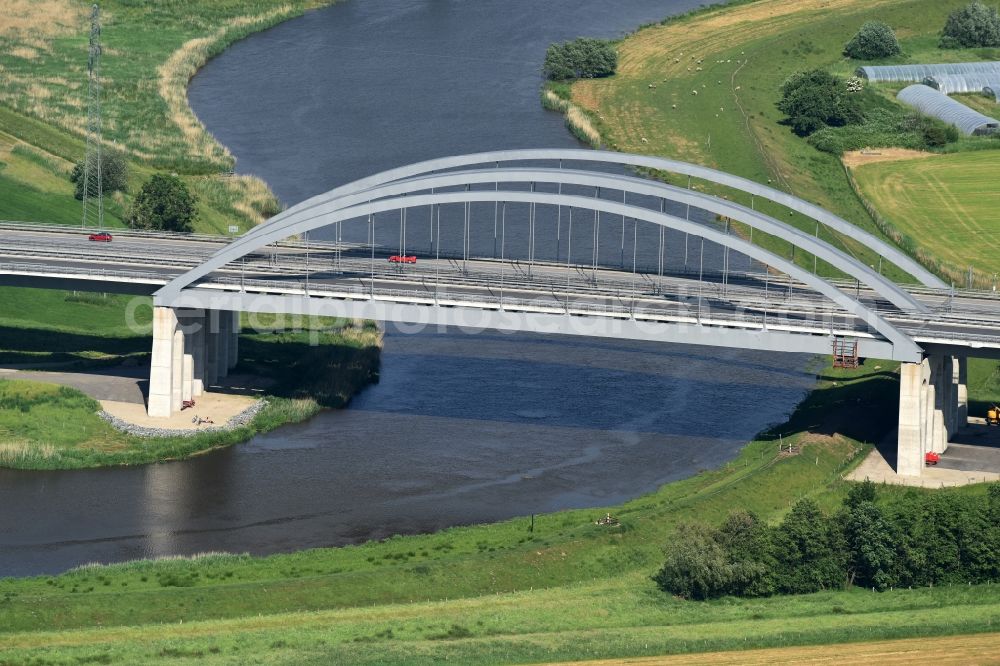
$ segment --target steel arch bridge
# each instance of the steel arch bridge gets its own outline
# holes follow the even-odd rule
[[[155,305],[168,307],[240,309],[247,306],[247,298],[224,298],[217,293],[211,301],[198,284],[214,272],[277,241],[337,223],[360,222],[382,212],[425,206],[469,205],[476,202],[513,203],[570,208],[616,215],[679,231],[743,254],[807,287],[827,304],[863,323],[870,331],[857,335],[866,355],[915,362],[924,354],[913,338],[846,290],[739,236],[663,212],[667,202],[707,211],[785,240],[837,268],[903,313],[926,313],[927,307],[916,297],[874,269],[818,237],[756,210],[753,203],[757,198],[779,204],[863,244],[928,287],[941,288],[946,285],[898,249],[814,204],[764,185],[709,168],[661,158],[602,151],[545,149],[488,152],[436,159],[386,171],[337,188],[307,200],[279,214],[232,242],[195,268],[169,282],[154,295]],[[619,322],[610,332],[584,328],[590,334],[799,352],[828,351],[837,331],[834,326],[768,326],[766,316],[758,326],[687,324],[680,330],[657,330],[657,326],[630,327]],[[524,310],[522,318],[509,316],[517,309],[502,300],[498,303],[458,304],[459,309],[479,309],[482,316],[474,320],[484,327],[573,333],[555,324],[556,312]],[[368,305],[353,308],[349,314],[379,319],[433,323],[459,323],[453,302],[444,313],[439,297],[432,302],[391,308],[375,294],[374,279]],[[711,182],[751,196],[751,207],[701,192],[621,173],[622,167],[649,169]],[[622,192],[622,203],[601,198],[563,193],[563,187]],[[288,294],[271,298],[267,308],[303,310]],[[659,210],[624,202],[629,195],[659,200]],[[535,185],[544,183],[559,188],[554,192],[536,191]],[[608,173],[608,166],[619,168],[619,173]],[[637,324],[643,319],[630,313]]]

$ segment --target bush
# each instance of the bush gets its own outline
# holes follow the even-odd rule
[[[905,108],[894,102],[865,93],[861,96],[869,103],[864,107],[864,123],[840,127],[824,127],[809,136],[808,142],[819,150],[839,156],[846,151],[868,148],[895,147],[917,150],[937,149],[960,140],[958,130],[953,126]]]
[[[968,5],[952,12],[949,16],[943,29],[940,44],[941,48],[959,48],[992,47],[1000,46],[1000,15],[995,7],[988,7],[978,0],[975,0]]]
[[[777,529],[774,539],[776,555],[783,573],[778,580],[779,590],[784,593],[805,593],[842,586],[845,582],[846,563],[843,554],[842,534],[836,525],[827,520],[817,504],[808,498],[796,503],[789,514]]]
[[[182,180],[175,175],[155,174],[142,187],[136,197],[129,212],[129,222],[134,228],[186,232],[191,232],[193,221],[197,218],[196,200]]]
[[[128,170],[127,162],[123,154],[114,150],[104,149],[101,154],[101,186],[102,194],[107,194],[116,191],[126,191]],[[75,184],[75,197],[78,201],[83,199],[84,177],[85,166],[83,162],[75,164],[69,179]],[[88,185],[93,196],[97,194],[97,172],[96,163],[91,165]]]
[[[703,600],[717,597],[723,595],[729,583],[728,563],[725,552],[716,537],[717,531],[701,524],[683,524],[678,527],[677,533],[666,551],[666,559],[663,565],[653,578],[661,590],[686,599]]]
[[[574,40],[550,45],[547,49],[543,67],[543,74],[550,80],[564,80],[576,78],[596,78],[609,76],[615,73],[618,61],[618,55],[613,43],[605,40],[585,38],[578,38]]]
[[[825,126],[835,127],[860,123],[864,118],[858,96],[848,93],[845,81],[823,70],[814,70],[795,74],[784,83],[781,90],[782,96],[776,106],[787,116],[787,122],[799,136],[807,136]]]
[[[901,53],[901,48],[891,27],[884,22],[876,21],[870,21],[863,24],[859,30],[845,46],[843,54],[853,59],[868,60],[889,57]]]
[[[718,532],[717,539],[726,554],[728,569],[728,580],[724,593],[738,596],[767,596],[775,592],[775,583],[776,561],[772,555],[773,548],[771,530],[752,513],[745,511],[734,511],[729,517]]]

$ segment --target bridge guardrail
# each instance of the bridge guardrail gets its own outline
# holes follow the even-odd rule
[[[660,308],[614,304],[553,296],[529,298],[483,294],[464,294],[447,290],[420,290],[374,289],[375,300],[395,300],[401,302],[488,306],[498,309],[513,309],[575,314],[595,314],[624,318],[640,318],[700,321],[717,325],[738,325],[773,328],[791,326],[796,330],[812,329],[817,332],[831,333],[836,330],[852,335],[865,334],[866,326],[856,324],[849,326],[846,319],[855,319],[846,312],[821,308],[798,312],[782,312],[776,303],[756,303],[757,309],[772,307],[765,315],[733,310],[722,313],[709,307],[700,309],[691,304],[671,302],[678,309],[673,312]],[[53,273],[64,275],[82,275],[115,280],[139,280],[152,284],[164,284],[170,277],[161,273],[71,266],[58,266],[21,262],[0,262],[0,271],[26,274]],[[305,283],[277,280],[242,279],[235,276],[216,276],[201,284],[264,292],[306,293]],[[916,317],[898,317],[906,330],[917,337],[938,338],[995,343],[1000,336],[919,328],[921,324],[931,323],[928,319]],[[327,297],[366,300],[373,297],[371,288],[363,285],[332,284],[319,282],[310,284],[308,293]],[[626,296],[597,295],[592,298],[629,300]],[[948,316],[943,318],[950,323],[963,323],[960,317]]]
[[[61,274],[96,276],[110,278],[154,280],[160,283],[165,283],[169,277],[158,273],[150,273],[135,271],[129,271],[102,269],[90,269],[79,267],[59,267],[58,271],[53,270],[51,265],[10,262],[0,262],[0,272],[11,272],[16,273],[21,272],[33,274],[57,272]]]
[[[766,316],[732,312],[713,315],[708,309],[701,315],[696,308],[685,314],[676,314],[657,308],[629,307],[581,301],[568,301],[552,298],[524,299],[520,298],[457,294],[453,292],[438,292],[377,289],[374,293],[375,300],[392,300],[416,303],[436,303],[446,305],[486,305],[498,309],[540,310],[571,314],[598,314],[628,319],[632,318],[682,320],[697,323],[732,326],[736,324],[759,328],[793,328],[801,331],[806,329],[823,334],[839,333],[857,335],[868,335],[866,326],[855,325],[849,329],[842,324],[831,326],[831,318],[825,320],[775,315]],[[258,289],[271,293],[302,294],[306,291],[302,283],[284,283],[276,281],[244,280],[233,278],[217,278],[201,284],[237,287],[244,291]],[[362,287],[320,284],[310,285],[309,294],[324,294],[329,298],[373,299],[372,290]],[[842,319],[846,313],[838,313]]]

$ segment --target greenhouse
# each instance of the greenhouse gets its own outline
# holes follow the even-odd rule
[[[998,77],[998,81],[984,86],[982,92],[985,96],[993,98],[995,101],[1000,102],[1000,77]]]
[[[949,74],[943,74],[923,78],[922,83],[946,94],[981,93],[986,86],[1000,82],[1000,71],[993,73],[985,73],[961,75]]]
[[[969,76],[994,74],[1000,77],[1000,62],[994,61],[986,62],[942,64],[914,65],[865,66],[858,68],[856,74],[873,82],[919,82],[929,77],[937,78],[943,76]]]
[[[954,126],[966,135],[995,133],[1000,127],[1000,120],[986,116],[934,89],[921,83],[904,88],[897,96],[900,101],[916,109],[924,114],[941,120]]]

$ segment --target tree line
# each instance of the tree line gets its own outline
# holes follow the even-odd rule
[[[986,496],[958,493],[929,493],[913,491],[888,503],[878,502],[876,484],[866,482],[852,486],[840,509],[829,516],[810,498],[799,500],[778,526],[768,525],[750,511],[734,511],[719,528],[700,523],[682,524],[666,549],[666,561],[653,578],[662,591],[684,598],[701,600],[726,596],[749,597],[805,593],[856,586],[882,590],[898,587],[1000,582],[1000,482],[988,485]]]

